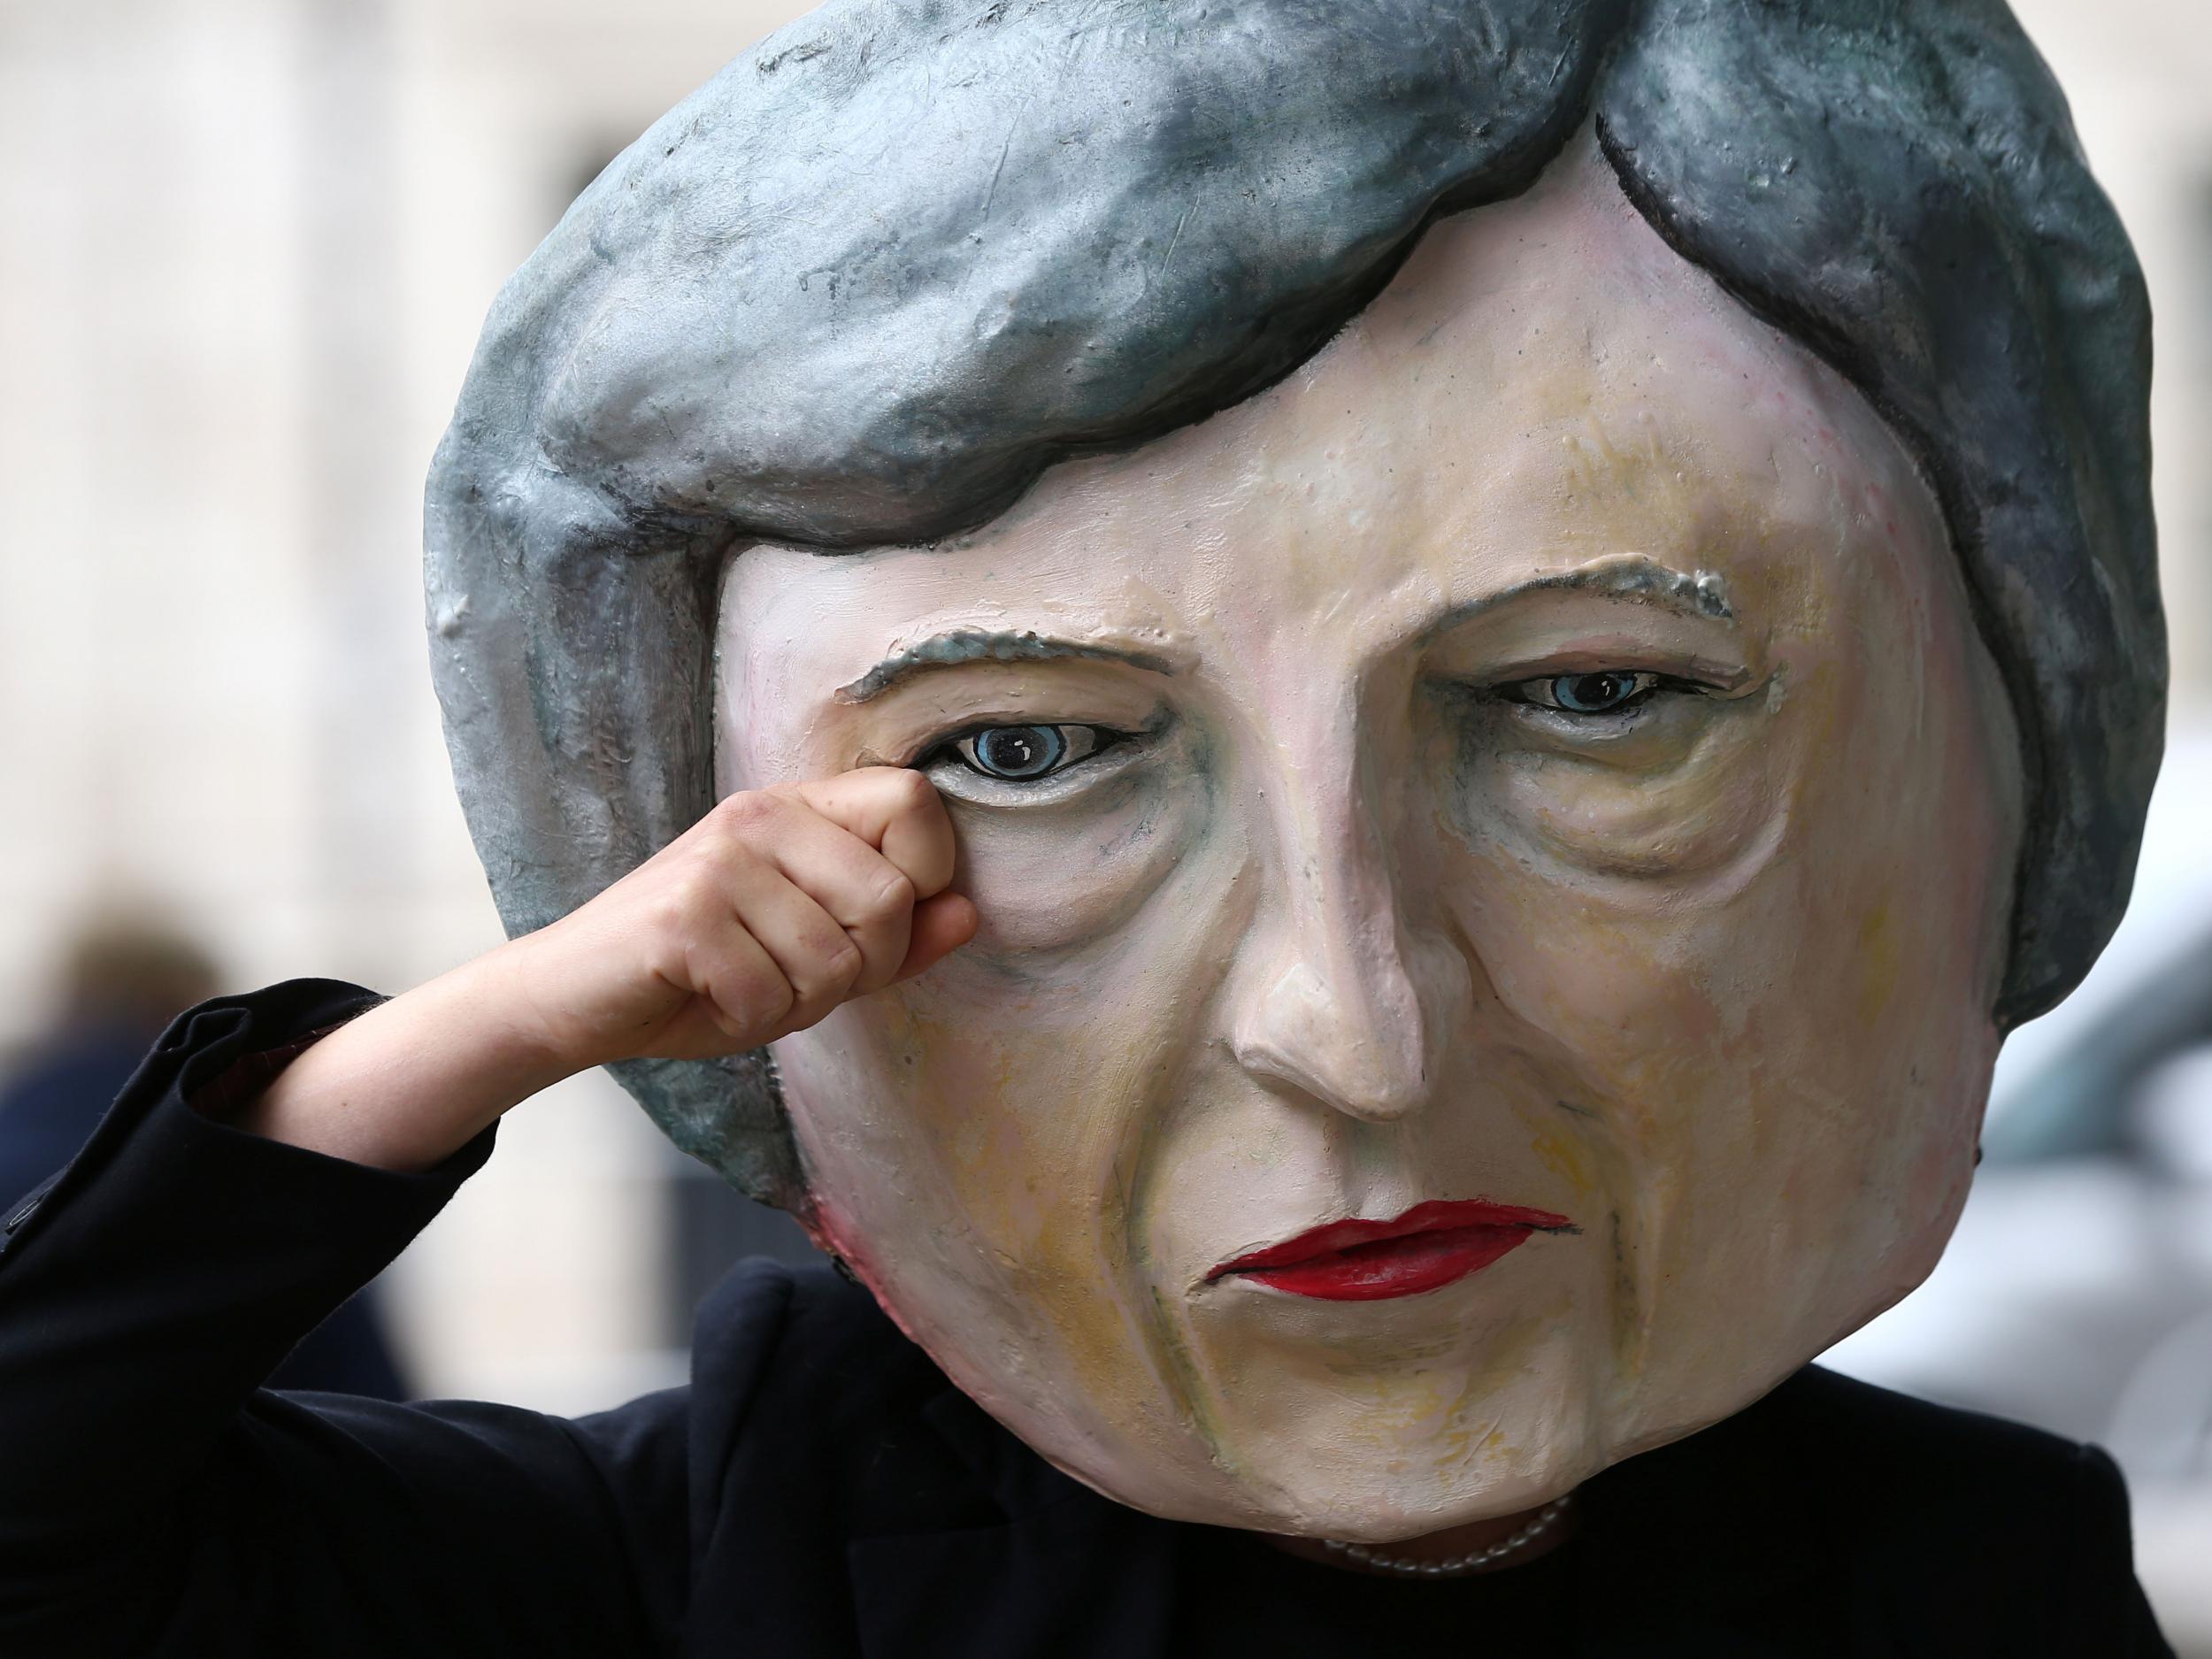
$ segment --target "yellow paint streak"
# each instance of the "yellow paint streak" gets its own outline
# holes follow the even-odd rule
[[[1544,1165],[1581,1197],[1589,1196],[1595,1188],[1592,1152],[1586,1142],[1578,1136],[1552,1132],[1538,1133],[1531,1141],[1531,1149]]]
[[[1858,941],[1860,979],[1857,1011],[1863,1026],[1875,1026],[1894,996],[1901,969],[1901,951],[1889,904],[1884,901],[1869,911],[1860,926]]]

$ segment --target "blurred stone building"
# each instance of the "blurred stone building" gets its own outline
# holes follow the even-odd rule
[[[0,1049],[33,1035],[56,942],[78,914],[143,898],[210,941],[239,986],[319,973],[399,989],[495,942],[498,929],[450,790],[419,631],[419,487],[491,296],[594,173],[650,120],[798,5],[631,0],[0,0]],[[500,1157],[396,1270],[394,1310],[424,1386],[566,1408],[593,1407],[670,1379],[683,1333],[670,1304],[668,1200],[674,1156],[609,1081],[583,1078],[505,1125]]]

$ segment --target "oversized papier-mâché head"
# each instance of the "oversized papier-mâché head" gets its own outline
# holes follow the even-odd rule
[[[963,1388],[1062,1469],[1156,1514],[1272,1531],[1384,1540],[1532,1506],[1621,1458],[1724,1418],[1920,1281],[1954,1225],[2001,1037],[2078,981],[2119,917],[2159,750],[2165,666],[2147,481],[2148,314],[2140,274],[2041,61],[1995,0],[839,0],[751,49],[607,168],[498,300],[428,489],[428,614],[459,789],[509,927],[532,929],[586,900],[733,791],[879,763],[924,769],[949,801],[981,933],[945,964],[746,1058],[632,1065],[622,1079],[673,1139],[747,1191],[798,1211]]]

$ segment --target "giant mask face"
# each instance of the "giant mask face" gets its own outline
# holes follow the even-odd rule
[[[846,7],[770,42],[672,117],[587,197],[498,313],[433,486],[433,620],[465,796],[511,924],[533,925],[635,862],[717,793],[875,764],[925,769],[950,803],[982,931],[924,977],[725,1067],[644,1066],[626,1079],[681,1143],[798,1211],[961,1386],[1051,1460],[1125,1502],[1181,1518],[1384,1540],[1529,1508],[1618,1458],[1714,1422],[1894,1301],[1926,1274],[1966,1192],[1991,1065],[2006,1024],[2085,970],[2115,918],[2150,775],[2162,681],[2142,495],[2140,296],[2116,230],[2069,151],[1984,158],[1984,191],[1932,204],[1836,119],[1839,32],[1717,26],[1643,40],[1609,8],[1405,7],[1414,45],[1456,27],[1491,56],[1403,104],[1379,150],[1371,119],[1235,123],[1256,88],[1332,45],[1379,76],[1403,69],[1280,8],[1227,9],[1291,38],[1263,73],[1220,9],[1152,8],[1168,44],[1037,19],[1149,89],[1053,117],[1135,156],[1126,179],[1057,176],[1050,123],[1019,154],[960,126],[939,138],[989,202],[918,180],[941,108],[896,66],[970,53],[987,85],[1025,50]],[[685,171],[711,114],[865,38],[889,55],[858,92],[849,81],[801,88],[807,133],[866,152],[888,123],[917,148],[899,234],[833,192],[835,261],[781,244],[739,144]],[[1839,61],[1908,91],[1961,26],[1884,17]],[[1719,173],[1686,110],[1733,56],[1768,97]],[[1953,256],[2024,193],[2103,263],[2038,264],[2001,237],[1962,268]],[[1311,201],[1252,246],[1210,223],[1257,177]],[[2001,13],[1972,26],[2012,56],[1979,96],[2055,101]],[[1193,75],[1247,82],[1243,101],[1194,102]],[[1211,108],[1219,129],[1179,136],[1161,109]],[[1410,177],[1459,144],[1456,183]]]

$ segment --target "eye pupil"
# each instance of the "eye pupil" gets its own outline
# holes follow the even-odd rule
[[[1013,780],[1034,779],[1052,770],[1063,759],[1067,749],[1066,735],[1056,727],[1031,726],[992,728],[978,734],[973,741],[973,751],[979,768],[992,776]]]
[[[1623,704],[1639,691],[1638,676],[1615,671],[1562,676],[1553,681],[1550,689],[1559,707],[1574,713],[1604,713]]]

